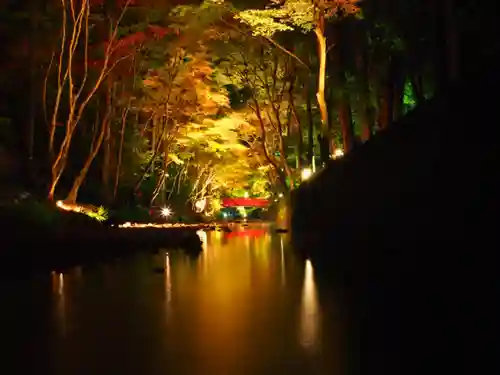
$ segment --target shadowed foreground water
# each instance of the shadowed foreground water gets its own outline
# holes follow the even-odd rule
[[[250,227],[237,227],[233,233],[200,232],[205,241],[205,250],[198,259],[191,259],[182,253],[161,251],[157,254],[141,254],[111,263],[85,268],[78,267],[67,272],[42,275],[22,281],[0,281],[2,304],[0,327],[4,344],[2,366],[13,374],[20,373],[45,374],[148,374],[230,375],[259,374],[339,374],[339,334],[341,326],[334,299],[320,300],[311,263],[300,260],[287,246],[287,237],[270,233],[265,225],[254,225]]]

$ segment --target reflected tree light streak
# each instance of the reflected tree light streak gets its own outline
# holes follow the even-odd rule
[[[51,272],[54,295],[56,295],[56,318],[59,324],[62,336],[66,334],[66,308],[65,304],[66,304],[64,292],[64,275],[65,274],[61,273]]]
[[[319,307],[312,263],[308,259],[305,263],[305,270],[303,287],[302,292],[301,306],[300,323],[300,343],[307,351],[315,352],[319,346],[319,328],[320,322],[319,311]]]
[[[59,273],[59,282],[58,295],[63,298],[64,296],[64,275],[61,273]]]
[[[202,243],[202,247],[203,251],[206,251],[207,247],[207,234],[206,232],[202,230],[199,230],[195,232],[197,234],[199,238]]]
[[[202,261],[203,272],[205,273],[207,272],[208,260],[209,255],[208,252],[208,241],[207,234],[204,230],[199,230],[196,232],[202,243],[202,251],[203,263]]]
[[[284,244],[283,237],[280,237],[281,256],[281,269],[282,285],[285,286],[286,284],[285,264],[284,249]]]
[[[165,275],[166,293],[167,311],[170,306],[171,300],[172,285],[171,282],[171,271],[170,260],[168,252],[165,255]]]

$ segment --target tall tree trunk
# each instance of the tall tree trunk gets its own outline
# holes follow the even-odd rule
[[[85,179],[92,163],[99,151],[106,133],[106,129],[109,125],[109,119],[103,119],[103,121],[100,132],[99,136],[96,142],[93,146],[80,172],[74,181],[71,189],[67,196],[66,201],[71,203],[75,203],[78,195],[79,190]]]
[[[319,62],[317,95],[317,100],[320,111],[321,119],[321,137],[322,141],[329,145],[330,134],[328,124],[328,112],[325,94],[326,68],[326,59],[327,55],[326,44],[324,10],[319,9],[318,21],[314,29],[317,41],[318,49]],[[329,156],[326,160],[322,160],[324,164],[329,160]],[[321,158],[324,159],[325,155]]]
[[[29,86],[29,109],[28,118],[25,135],[26,149],[27,158],[30,165],[33,159],[34,143],[34,132],[35,126],[38,91],[37,78],[38,80],[37,69],[38,71],[37,62],[37,57],[35,52],[38,45],[38,8],[35,0],[30,0],[30,37],[29,60],[29,75],[30,79]]]
[[[374,114],[375,112],[371,105],[364,102],[363,107],[361,111],[361,121],[362,127],[361,138],[363,142],[367,141],[372,137],[374,128],[374,122],[375,118]]]
[[[112,111],[112,104],[113,88],[112,84],[108,83],[108,91],[106,94],[106,105],[105,109],[106,113],[103,117],[101,126],[98,135],[91,145],[90,151],[84,164],[77,177],[74,179],[73,184],[66,198],[66,202],[75,203],[78,195],[79,190],[87,175],[91,165],[101,148],[104,139],[110,125],[110,119]]]
[[[373,135],[375,118],[375,110],[373,107],[371,100],[370,82],[371,72],[371,65],[368,51],[367,34],[366,24],[363,23],[358,34],[358,47],[356,60],[360,83],[360,110],[361,132],[361,140],[364,142],[370,139]]]
[[[119,182],[121,174],[121,169],[123,154],[123,150],[125,134],[125,130],[127,119],[129,109],[129,105],[126,110],[122,113],[121,124],[120,137],[120,141],[118,151],[117,162],[115,174],[113,193],[113,201],[116,201],[118,189]],[[139,120],[139,112],[137,112],[136,117],[136,124]],[[130,106],[130,101],[129,104]]]
[[[352,116],[352,112],[350,102],[350,98],[348,93],[345,89],[343,93],[339,102],[339,119],[342,131],[343,137],[343,144],[344,152],[348,152],[354,147],[355,141],[354,126]]]
[[[329,89],[327,90],[328,108],[333,109],[328,111],[328,124],[330,136],[329,143],[329,154],[333,154],[337,148],[336,139],[335,139],[337,134],[340,133],[338,121],[336,121],[334,109],[337,103],[336,101],[336,97],[334,88],[336,87],[336,82],[331,77],[329,80]]]
[[[350,96],[346,87],[346,79],[344,66],[345,64],[342,57],[342,52],[340,47],[341,41],[341,29],[337,28],[333,29],[332,36],[333,47],[331,53],[331,68],[332,80],[337,90],[341,90],[341,93],[338,97],[337,107],[339,115],[339,119],[342,135],[342,140],[344,151],[347,152],[353,148],[355,141],[354,125],[352,118],[352,113],[350,100]]]
[[[367,71],[366,60],[364,64],[363,62],[360,68],[360,78],[362,87],[361,90],[361,106],[360,110],[361,124],[361,138],[363,142],[367,141],[371,138],[373,134],[374,124],[374,115],[375,111],[371,103],[369,83],[368,79],[369,75]]]
[[[390,60],[385,68],[385,75],[381,78],[381,82],[379,87],[378,98],[378,109],[377,124],[379,129],[386,129],[393,120],[394,108],[394,99],[395,95],[394,88],[395,88],[394,83],[395,76],[394,71],[394,64],[392,56]]]
[[[308,143],[307,150],[308,164],[312,167],[314,160],[314,122],[313,117],[311,97],[311,93],[309,81],[309,77],[307,77],[308,81],[305,86],[306,106],[308,125]]]
[[[150,160],[143,173],[136,183],[134,189],[134,195],[138,192],[142,184],[145,180],[147,175],[150,171],[153,166],[160,151],[163,143],[157,140],[155,135],[155,142],[153,150],[153,154]],[[168,124],[165,122],[158,139],[160,140],[166,137]],[[157,122],[157,120],[153,120],[154,125],[153,126],[153,134],[154,134]]]
[[[111,199],[110,188],[110,178],[112,173],[111,166],[111,126],[107,126],[103,142],[103,153],[101,173],[102,187],[102,197],[104,202],[109,203]]]

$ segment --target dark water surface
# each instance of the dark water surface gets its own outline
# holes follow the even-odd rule
[[[77,267],[66,272],[41,275],[25,280],[0,281],[1,304],[2,367],[12,374],[117,374],[255,375],[262,374],[338,374],[340,365],[340,320],[335,300],[320,298],[312,264],[299,259],[288,246],[286,235],[270,234],[265,225],[255,224],[249,227],[238,227],[233,233],[201,232],[206,248],[198,259],[191,259],[182,253],[161,251],[157,254],[140,254],[110,263],[85,268]]]

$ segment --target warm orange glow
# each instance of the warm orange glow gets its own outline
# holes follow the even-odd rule
[[[333,158],[339,158],[343,156],[344,156],[344,151],[342,149],[338,148],[334,150]]]
[[[202,243],[202,249],[205,251],[207,247],[207,234],[206,232],[202,230],[198,230],[196,233],[200,239],[200,240]]]
[[[123,224],[118,225],[118,228],[156,228],[160,229],[165,228],[187,228],[210,229],[215,229],[221,227],[217,224],[211,223],[206,224],[200,223],[195,224],[173,223],[136,223],[126,222]]]
[[[285,264],[284,245],[284,241],[282,236],[280,239],[281,261],[281,273],[282,285],[286,285],[286,277]]]
[[[59,200],[59,201],[56,202],[56,205],[60,208],[66,211],[79,212],[84,212],[85,208],[82,206],[75,204],[70,204]]]
[[[300,330],[300,341],[303,347],[314,352],[316,350],[320,340],[319,335],[319,306],[317,296],[317,292],[315,283],[312,263],[308,259],[305,264],[304,284],[303,285],[301,309]]]
[[[65,334],[66,330],[66,310],[65,287],[65,283],[64,274],[60,273],[52,272],[51,275],[53,291],[56,299],[56,310],[55,310],[58,326],[62,334]]]
[[[302,181],[306,181],[307,180],[311,177],[313,173],[311,169],[309,168],[304,168],[301,172],[301,177]]]

